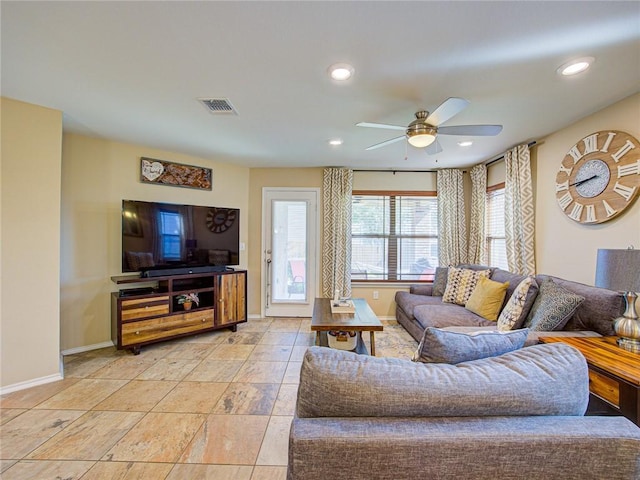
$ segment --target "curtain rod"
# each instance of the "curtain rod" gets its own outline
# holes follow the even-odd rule
[[[504,159],[504,154],[503,154],[498,157],[486,163],[485,166],[488,166],[494,163]],[[532,141],[527,144],[529,148],[538,144],[538,142],[536,141]]]
[[[436,170],[400,170],[378,169],[352,169],[352,171],[357,172],[382,172],[393,173],[394,175],[397,173],[435,173],[438,171]]]

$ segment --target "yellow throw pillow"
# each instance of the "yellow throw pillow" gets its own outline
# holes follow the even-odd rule
[[[471,295],[465,305],[466,309],[490,321],[496,321],[499,314],[505,298],[509,282],[502,283],[491,280],[485,277],[480,277]]]

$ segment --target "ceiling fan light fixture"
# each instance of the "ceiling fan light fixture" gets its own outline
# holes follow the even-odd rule
[[[596,59],[593,57],[583,57],[566,63],[560,66],[557,70],[558,74],[562,76],[571,76],[576,75],[583,72],[587,70]]]
[[[436,138],[434,134],[426,133],[421,134],[415,134],[408,138],[408,142],[413,146],[418,148],[422,148],[426,147],[430,145],[434,142]]]
[[[330,66],[328,70],[330,76],[333,80],[340,81],[345,81],[351,78],[354,72],[354,67],[348,64],[344,63],[337,63]]]
[[[423,123],[419,120],[412,122],[407,129],[406,134],[408,138],[408,142],[413,146],[417,148],[423,148],[428,146],[434,142],[436,138],[437,129],[434,127]]]

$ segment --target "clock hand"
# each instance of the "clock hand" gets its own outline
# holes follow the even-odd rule
[[[592,175],[592,176],[587,178],[573,183],[568,186],[578,186],[589,181],[599,177],[599,175]]]

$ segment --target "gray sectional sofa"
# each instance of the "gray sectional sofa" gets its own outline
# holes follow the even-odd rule
[[[577,479],[639,480],[640,476],[640,429],[624,417],[583,417],[588,401],[588,369],[584,358],[577,350],[560,343],[531,346],[498,356],[451,365],[418,363],[399,359],[370,357],[322,347],[309,347],[302,364],[296,408],[289,439],[288,480],[413,480],[417,478],[435,479],[498,480],[534,479],[538,480]]]
[[[468,310],[464,306],[442,302],[442,295],[433,295],[435,284],[412,285],[409,292],[399,291],[395,295],[397,321],[419,342],[423,336],[424,330],[428,327],[444,328],[455,331],[496,329],[496,322],[485,319]],[[563,328],[563,332],[554,332],[554,335],[584,335],[588,336],[613,335],[612,321],[624,312],[624,300],[619,293],[548,275],[535,275],[536,282],[540,284],[548,278],[566,290],[584,297],[584,301],[576,310]],[[494,268],[489,278],[498,282],[509,282],[505,299],[506,303],[525,276]],[[546,332],[530,332],[531,339],[528,344],[537,343],[537,338]],[[490,268],[476,265],[463,265],[459,267],[477,270]]]

